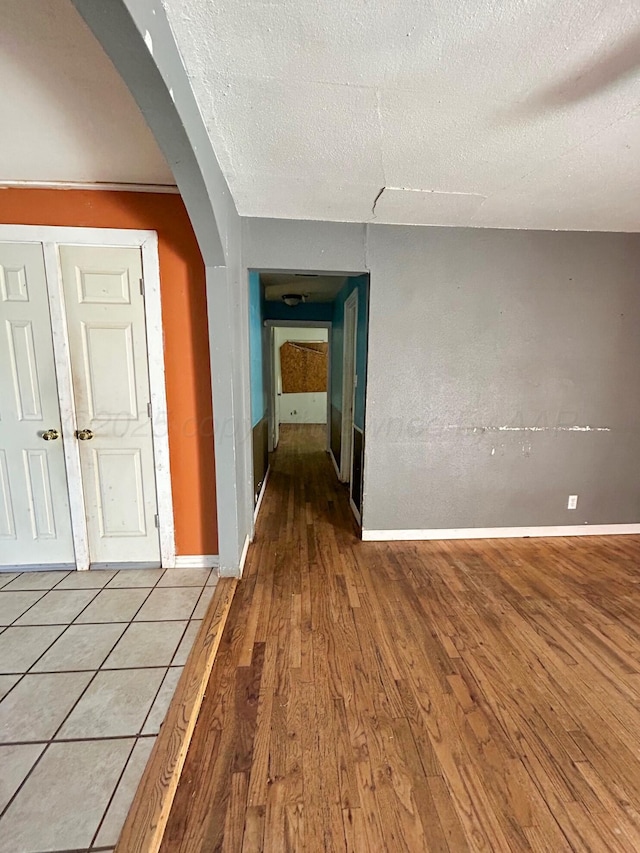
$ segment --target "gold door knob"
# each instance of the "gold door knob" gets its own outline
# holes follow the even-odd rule
[[[59,434],[58,430],[54,429],[49,429],[44,431],[42,435],[43,440],[47,441],[51,441],[59,439]]]
[[[76,436],[80,441],[85,441],[93,439],[94,435],[93,431],[90,429],[82,429],[77,431],[76,432]]]

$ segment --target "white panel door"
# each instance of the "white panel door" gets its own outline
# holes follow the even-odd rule
[[[67,318],[83,489],[88,532],[91,565],[126,563],[160,565],[159,537],[156,522],[157,508],[147,355],[144,303],[140,284],[142,277],[141,250],[134,248],[59,246]]]
[[[52,333],[42,245],[38,243],[0,243],[0,567],[38,567],[73,566],[75,561],[52,340]]]

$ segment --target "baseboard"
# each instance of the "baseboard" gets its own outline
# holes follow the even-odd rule
[[[10,573],[33,572],[58,571],[65,571],[76,570],[76,563],[53,563],[51,564],[25,564],[19,565],[7,564],[0,566],[0,574],[4,572]]]
[[[242,576],[250,542],[250,536],[246,536],[243,548],[240,559],[239,572],[239,576]]]
[[[359,525],[361,525],[361,516],[360,512],[357,507],[351,496],[349,500],[351,509]]]
[[[104,570],[134,570],[161,569],[159,561],[142,561],[136,562],[132,561],[126,562],[113,562],[108,561],[104,562],[91,562],[89,569],[97,571]]]
[[[434,529],[362,530],[362,541],[398,541],[421,540],[445,540],[519,538],[624,535],[640,534],[640,524],[628,524],[590,525],[580,525],[532,527],[468,528]]]
[[[339,481],[342,482],[341,478],[340,473],[339,467],[337,463],[334,455],[332,449],[330,449],[329,452],[335,471]]]
[[[258,498],[254,511],[254,523],[257,519],[258,515],[265,492],[270,472],[270,464],[267,468],[262,485]]]
[[[192,568],[216,568],[219,564],[219,559],[218,555],[180,555],[175,558],[175,569]]]

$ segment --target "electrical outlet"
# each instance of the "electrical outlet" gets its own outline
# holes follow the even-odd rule
[[[574,510],[577,508],[578,496],[579,495],[569,495],[568,500],[567,508],[570,510]]]

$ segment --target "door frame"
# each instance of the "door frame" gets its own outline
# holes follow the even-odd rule
[[[341,435],[340,466],[340,478],[342,482],[349,483],[350,501],[352,489],[353,449],[354,412],[355,394],[357,382],[357,368],[356,364],[357,344],[358,292],[355,287],[344,302],[343,328],[342,413]],[[346,368],[348,349],[352,350],[352,371],[348,377]],[[353,315],[353,329],[347,321],[349,314]],[[350,411],[350,419],[346,418],[346,411]],[[343,452],[348,447],[348,453]]]
[[[175,533],[169,449],[158,243],[157,231],[64,226],[18,225],[0,225],[0,242],[42,243],[53,332],[55,369],[62,400],[73,401],[67,327],[62,309],[64,304],[62,279],[58,249],[58,245],[134,248],[141,250],[144,285],[144,303],[147,349],[147,358],[152,414],[152,428],[161,567],[174,568],[176,564]],[[80,472],[80,458],[77,443],[69,440],[68,429],[75,430],[73,406],[61,406],[62,430],[67,426],[67,441],[63,442],[68,479],[73,479],[76,499],[71,501],[71,519],[77,570],[89,570],[89,548]]]
[[[275,370],[275,342],[274,329],[278,327],[295,328],[316,328],[327,329],[327,397],[326,450],[330,450],[331,420],[331,361],[332,339],[332,321],[296,320],[276,320],[266,319],[263,324],[269,331],[269,350],[268,354],[269,368],[269,388],[268,411],[269,443],[269,451],[274,450],[273,444],[274,426],[277,405],[276,400],[277,392]]]

